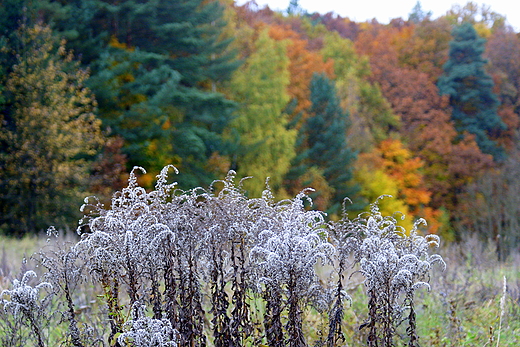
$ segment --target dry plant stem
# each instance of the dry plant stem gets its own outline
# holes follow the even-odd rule
[[[138,282],[138,275],[135,270],[136,268],[131,260],[132,255],[131,254],[130,245],[126,242],[125,249],[126,270],[127,272],[126,276],[128,279],[128,292],[130,299],[130,306],[133,306],[136,301],[138,301],[138,288],[137,290],[138,285],[137,280]]]
[[[72,344],[76,347],[85,347],[81,340],[81,333],[77,325],[77,321],[76,316],[72,290],[81,280],[83,274],[83,270],[82,266],[78,267],[76,261],[78,260],[76,251],[71,248],[65,249],[66,244],[58,246],[57,250],[51,250],[47,253],[40,251],[38,260],[34,255],[32,258],[37,260],[38,264],[42,265],[47,271],[46,277],[55,285],[55,288],[61,289],[65,297],[66,311],[62,312],[62,315],[65,316],[69,323],[69,334]]]
[[[408,347],[418,347],[419,345],[418,341],[419,339],[416,330],[416,316],[413,301],[413,293],[408,293],[408,298],[409,308],[410,312],[408,318],[408,322],[409,326],[407,328],[407,334],[409,338],[409,340]]]
[[[327,347],[335,347],[337,343],[342,342],[346,342],[345,337],[342,331],[342,324],[344,311],[343,300],[343,288],[342,281],[344,277],[343,274],[343,265],[340,261],[339,270],[339,276],[336,288],[334,301],[334,305],[331,310],[329,314],[329,333],[327,339]]]
[[[457,345],[461,342],[462,338],[461,333],[461,320],[457,315],[457,303],[455,300],[451,300],[448,304],[449,304],[449,316],[450,324],[449,322],[450,333],[453,337],[455,344]]]
[[[23,327],[27,327],[30,332],[36,341],[33,343],[39,347],[44,347],[46,339],[44,331],[44,327],[48,327],[51,316],[48,311],[54,292],[48,290],[56,290],[49,282],[41,282],[33,287],[28,284],[31,277],[37,277],[36,272],[29,270],[24,273],[20,280],[16,279],[13,280],[13,290],[3,290],[0,294],[0,309],[6,314],[11,315],[12,321],[6,316],[7,323],[12,333],[16,334],[24,330]],[[42,299],[40,289],[47,288],[47,293]],[[26,344],[30,340],[25,340]],[[25,267],[25,262],[23,268]]]
[[[69,328],[72,342],[75,347],[85,347],[81,342],[80,336],[80,332],[77,326],[77,322],[75,313],[74,304],[71,295],[69,287],[69,283],[67,273],[65,269],[65,278],[64,291],[68,309]]]
[[[9,317],[4,310],[0,310],[0,322],[2,325],[2,330],[6,334],[0,334],[0,342],[2,346],[20,346],[24,345],[23,339],[24,337],[22,333],[20,333],[21,326],[21,322],[19,319],[13,320],[9,319]]]
[[[190,245],[186,259],[186,270],[181,264],[179,267],[180,287],[180,307],[179,311],[180,325],[180,330],[183,345],[198,347],[206,346],[206,338],[203,331],[204,317],[205,312],[201,303],[201,295],[195,267],[195,262],[192,249]]]
[[[296,280],[295,275],[291,273],[288,285],[288,305],[289,309],[287,326],[288,342],[289,347],[306,347],[307,345],[305,342],[303,331],[302,312],[300,306],[300,301],[297,293],[296,292]]]
[[[273,347],[283,346],[284,342],[283,330],[281,321],[282,305],[282,297],[278,288],[271,284],[267,284],[265,293],[264,294],[264,299],[266,302],[266,310],[264,320],[265,330],[268,346]]]
[[[154,315],[154,319],[160,320],[163,316],[162,311],[161,301],[162,301],[161,295],[159,289],[158,275],[150,265],[150,290],[151,288],[150,298]]]
[[[183,265],[180,260],[178,263],[179,284],[178,288],[179,292],[179,331],[181,335],[181,345],[194,346],[195,344],[194,328],[192,318],[191,299],[190,286],[189,273],[187,275]]]
[[[393,293],[390,288],[390,280],[388,279],[386,286],[386,291],[383,297],[383,310],[381,320],[382,318],[383,343],[384,347],[393,347],[393,337],[395,333],[394,327],[394,323],[393,314],[394,316],[393,307],[393,301],[394,303]]]
[[[118,347],[120,346],[115,336],[122,331],[122,327],[123,323],[121,316],[121,308],[118,301],[119,286],[117,278],[110,279],[108,275],[104,274],[101,281],[104,291],[104,296],[108,309],[108,317],[110,324],[111,331],[109,336],[109,340],[114,346]]]
[[[213,261],[211,278],[212,296],[212,308],[210,312],[213,314],[212,325],[213,325],[214,343],[215,347],[234,346],[233,340],[230,333],[230,319],[227,314],[227,310],[229,306],[228,297],[225,288],[226,283],[224,279],[223,266],[223,260],[222,251],[214,249],[212,255],[212,263]]]
[[[27,309],[23,308],[24,316],[25,314],[28,319],[30,324],[31,329],[35,335],[37,339],[38,345],[38,347],[45,347],[45,345],[43,339],[43,332],[42,332],[38,323],[38,319],[35,317],[33,312]]]
[[[369,321],[366,326],[370,329],[367,338],[367,347],[378,347],[378,343],[377,328],[376,324],[378,317],[377,300],[373,291],[374,290],[369,290],[368,294],[369,300],[368,304],[369,310]],[[360,328],[361,329],[365,327],[363,324]]]
[[[165,268],[163,275],[165,288],[163,294],[165,302],[164,304],[164,308],[167,318],[176,330],[180,331],[180,320],[178,315],[179,307],[177,300],[177,288],[175,276],[175,260],[173,255],[175,251],[173,247],[172,238],[170,235],[166,241],[166,251],[164,256]]]
[[[247,269],[245,265],[244,242],[242,241],[239,243],[233,242],[231,249],[231,255],[233,271],[232,286],[233,295],[232,297],[233,309],[231,313],[231,334],[233,342],[236,346],[242,346],[246,338],[252,333],[253,329],[251,325],[251,320],[249,316],[250,308],[246,300],[247,296]],[[235,255],[237,244],[240,251],[239,255]]]
[[[500,302],[500,309],[499,328],[497,334],[497,342],[496,346],[499,347],[500,343],[500,337],[502,326],[502,322],[505,311],[506,298],[507,292],[507,280],[505,275],[503,278],[503,291],[502,296]]]

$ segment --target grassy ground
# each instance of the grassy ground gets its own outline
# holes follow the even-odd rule
[[[416,306],[418,327],[421,345],[450,347],[463,346],[520,346],[520,258],[518,254],[514,254],[505,262],[498,263],[493,249],[474,239],[470,239],[463,245],[453,244],[443,248],[439,252],[447,263],[447,269],[443,272],[439,269],[434,269],[431,280],[431,292],[421,288],[417,294]],[[362,330],[356,329],[367,315],[366,298],[361,284],[349,291],[354,301],[347,314],[348,318],[353,324],[346,324],[345,329],[351,342],[350,346],[363,346],[365,341]],[[404,328],[399,332],[404,336],[406,332]],[[504,277],[507,285],[504,292]]]
[[[28,258],[45,244],[45,237],[28,236],[21,239],[9,238],[0,235],[0,290],[6,289],[11,279],[16,277],[22,267],[23,260]]]
[[[497,262],[494,250],[473,238],[468,238],[464,244],[452,244],[441,248],[439,252],[447,263],[447,268],[443,273],[440,268],[434,270],[431,280],[431,292],[424,289],[419,290],[416,301],[417,319],[421,346],[520,346],[520,254],[513,254],[504,262]],[[23,267],[22,258],[26,258],[44,246],[46,236],[17,239],[0,237],[0,291],[8,288],[12,279],[17,277]],[[358,329],[367,316],[367,300],[361,278],[357,276],[352,276],[347,286],[347,290],[352,299],[352,303],[347,305],[343,330],[346,336],[346,346],[365,346],[366,337],[364,329]],[[314,342],[326,337],[327,323],[325,315],[309,310],[305,315],[305,330],[309,343]],[[90,298],[84,297],[77,300],[85,303],[85,318],[95,321],[95,317],[88,317],[89,305],[97,304]],[[400,334],[405,335],[404,326]],[[504,291],[504,278],[507,285]],[[26,265],[31,269],[31,263]]]

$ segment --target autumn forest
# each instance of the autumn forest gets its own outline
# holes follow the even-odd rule
[[[277,198],[293,197],[305,187],[314,187],[313,206],[337,220],[344,208],[355,216],[382,195],[393,195],[380,201],[382,214],[400,211],[407,217],[401,223],[408,229],[419,216],[428,220],[428,230],[452,241],[468,230],[496,243],[499,257],[520,246],[520,149],[518,145],[520,122],[520,35],[506,24],[504,16],[476,3],[448,9],[442,17],[434,18],[417,3],[407,18],[396,18],[388,24],[352,21],[333,13],[309,13],[292,0],[285,12],[275,12],[252,1],[239,6],[232,0],[211,1],[195,0],[41,0],[0,0],[0,232],[14,236],[45,230],[50,224],[74,229],[82,199],[90,194],[109,201],[111,194],[124,186],[131,168],[139,165],[148,171],[137,178],[142,186],[151,188],[161,168],[171,163],[180,170],[175,179],[183,190],[207,185],[234,170],[239,178],[253,176],[242,184],[250,197],[260,196],[267,183]]]

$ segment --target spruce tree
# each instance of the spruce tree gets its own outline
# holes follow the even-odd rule
[[[328,211],[334,213],[340,212],[342,201],[347,197],[353,199],[359,188],[351,181],[353,176],[353,163],[357,155],[348,145],[346,134],[350,125],[349,114],[342,109],[336,93],[335,83],[323,74],[315,74],[310,84],[311,98],[312,105],[309,110],[309,116],[299,133],[299,142],[303,147],[298,156],[297,160],[289,177],[293,178],[312,168],[319,170],[328,184],[333,190],[331,201]]]
[[[477,143],[482,152],[493,155],[495,160],[503,159],[505,155],[504,150],[492,138],[499,131],[506,127],[497,113],[499,101],[493,90],[494,83],[491,77],[485,70],[487,60],[482,57],[485,49],[485,39],[478,36],[477,32],[470,23],[464,23],[454,28],[452,32],[453,40],[450,44],[449,60],[444,65],[444,74],[438,79],[438,87],[441,95],[445,94],[449,96],[452,109],[452,118],[457,132],[462,135],[465,131],[474,135]]]

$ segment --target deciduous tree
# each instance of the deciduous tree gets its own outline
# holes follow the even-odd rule
[[[286,54],[286,43],[276,41],[270,37],[265,29],[260,34],[255,44],[256,50],[246,60],[244,64],[234,75],[230,85],[230,93],[240,106],[235,119],[231,123],[229,136],[238,135],[237,151],[234,155],[232,165],[240,177],[254,176],[247,184],[247,188],[253,196],[258,196],[265,187],[265,179],[270,176],[270,184],[275,191],[280,191],[283,178],[289,168],[291,160],[295,154],[296,130],[287,130],[288,115],[283,112],[289,100],[287,89],[289,82],[289,61]]]
[[[322,56],[317,52],[310,51],[307,47],[307,41],[301,38],[300,35],[286,26],[274,25],[270,27],[269,33],[271,37],[277,40],[287,40],[287,54],[289,61],[290,83],[288,87],[288,92],[291,98],[296,101],[296,105],[292,111],[291,117],[293,118],[299,115],[300,118],[299,127],[307,117],[307,109],[311,106],[309,85],[315,73],[325,73],[331,78],[333,74],[333,65],[331,61],[325,62]]]
[[[341,106],[349,112],[352,123],[350,130],[349,139],[352,146],[362,151],[368,151],[377,143],[389,136],[391,132],[399,127],[399,119],[392,110],[388,101],[384,98],[378,85],[368,82],[371,71],[368,57],[359,56],[355,50],[353,43],[349,40],[341,38],[337,33],[327,33],[324,38],[324,46],[321,52],[325,59],[330,59],[334,64],[335,83]]]
[[[94,115],[96,104],[91,92],[84,85],[89,73],[81,68],[73,60],[72,54],[66,51],[63,43],[55,45],[49,27],[37,25],[31,28],[21,27],[19,31],[22,39],[24,50],[19,52],[18,61],[8,79],[7,88],[11,96],[12,107],[11,112],[3,115],[3,121],[0,127],[0,212],[0,228],[13,233],[34,232],[48,227],[52,223],[63,225],[76,219],[75,208],[70,207],[78,203],[88,183],[90,162],[101,143],[100,121]]]

